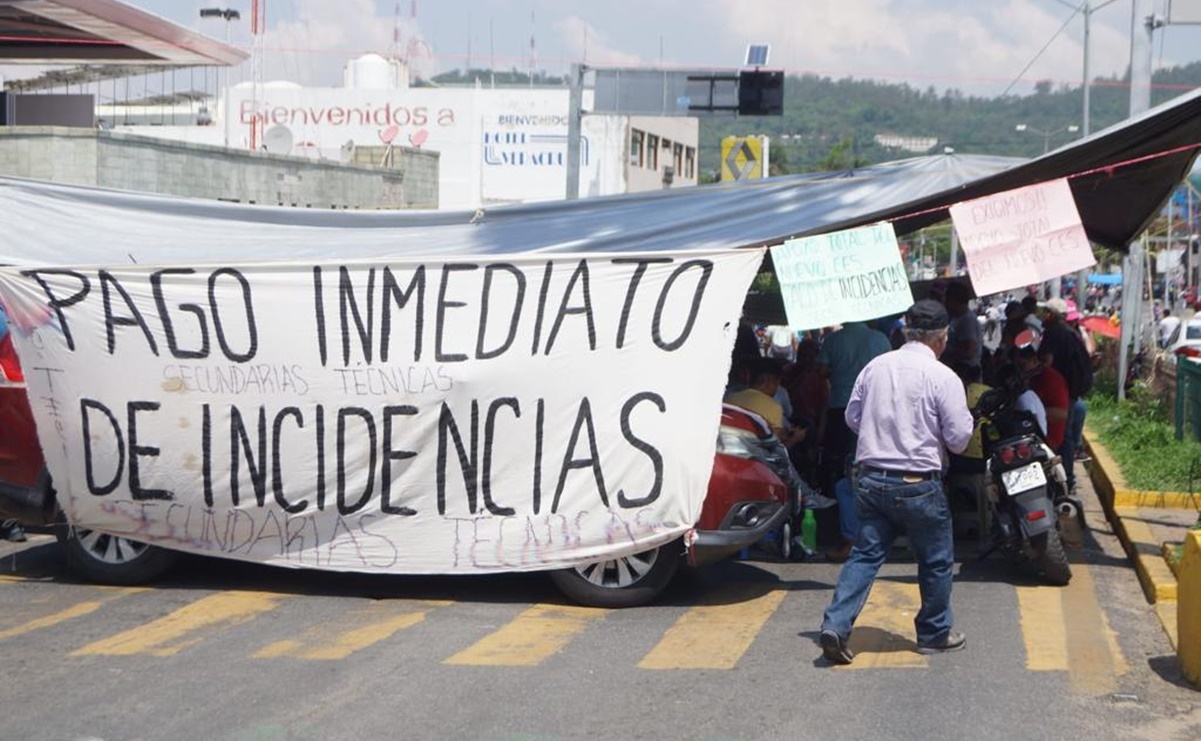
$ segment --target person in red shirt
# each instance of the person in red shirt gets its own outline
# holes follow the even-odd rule
[[[794,423],[809,430],[803,446],[808,449],[816,449],[824,424],[830,390],[828,380],[821,374],[816,361],[819,350],[819,344],[813,340],[805,340],[798,345],[796,362],[789,366],[784,372],[781,383],[789,395],[793,410]]]
[[[1053,367],[1044,363],[1034,347],[1028,345],[1019,349],[1017,353],[1017,362],[1023,373],[1028,378],[1029,386],[1045,405],[1047,420],[1046,442],[1053,450],[1057,450],[1064,441],[1069,408],[1071,403],[1067,383],[1063,375]]]

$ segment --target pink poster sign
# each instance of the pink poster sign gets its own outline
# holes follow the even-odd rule
[[[983,296],[1046,281],[1094,265],[1095,259],[1066,179],[1059,179],[957,204],[951,207],[950,213],[966,258],[968,270],[976,293]]]

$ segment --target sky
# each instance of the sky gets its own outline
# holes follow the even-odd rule
[[[663,65],[683,67],[740,67],[747,43],[770,43],[770,67],[837,78],[873,79],[985,96],[1031,93],[1037,80],[1079,86],[1083,71],[1083,15],[1073,12],[1084,0],[536,0],[416,0],[416,18],[411,17],[413,0],[266,0],[267,29],[262,41],[264,80],[287,79],[310,85],[338,85],[346,60],[367,52],[388,53],[394,46],[394,29],[399,29],[401,54],[412,49],[416,67],[428,73],[472,66],[564,73],[573,60],[599,65]],[[250,48],[250,0],[125,0],[131,4],[214,37]],[[1091,0],[1091,76],[1122,75],[1130,62],[1131,0]],[[1201,26],[1170,25],[1155,33],[1153,64],[1156,68],[1201,60]],[[240,10],[239,22],[198,18],[201,7],[226,7]],[[1157,13],[1164,14],[1167,0],[1150,0]],[[1173,0],[1177,5],[1194,4],[1201,11],[1201,0]]]
[[[770,43],[769,66],[792,73],[904,83],[919,89],[957,89],[971,95],[1030,94],[1038,81],[1050,80],[1055,87],[1080,85],[1083,75],[1084,2],[1091,7],[1090,77],[1123,76],[1129,64],[1132,4],[1147,1],[1158,15],[1165,16],[1169,2],[1201,19],[1201,0],[264,0],[267,22],[261,40],[263,81],[287,80],[310,86],[341,86],[345,62],[367,52],[405,55],[424,76],[469,66],[565,74],[573,61],[599,66],[658,66],[708,69],[741,67],[748,43]],[[253,44],[250,26],[252,0],[122,0],[127,3],[213,37],[250,50]],[[1201,61],[1201,25],[1167,25],[1155,33],[1151,56],[1154,69]],[[196,88],[215,93],[220,77],[215,73],[194,84],[194,75],[174,76],[164,93]],[[200,8],[235,8],[240,20],[200,19]],[[40,74],[45,68],[3,67],[0,74],[11,80]],[[234,83],[252,78],[250,62],[229,73]]]

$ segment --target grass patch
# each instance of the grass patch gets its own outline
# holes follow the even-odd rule
[[[1163,547],[1164,553],[1164,557],[1172,571],[1175,574],[1183,558],[1183,543],[1165,543]]]
[[[1087,422],[1116,461],[1130,488],[1152,491],[1196,492],[1201,486],[1201,443],[1191,440],[1177,441],[1169,411],[1163,400],[1137,390],[1126,400],[1120,402],[1101,393],[1089,396]]]

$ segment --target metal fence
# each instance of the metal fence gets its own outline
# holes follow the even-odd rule
[[[1201,364],[1179,357],[1176,368],[1175,430],[1177,439],[1183,440],[1186,433],[1194,440],[1201,441]]]

